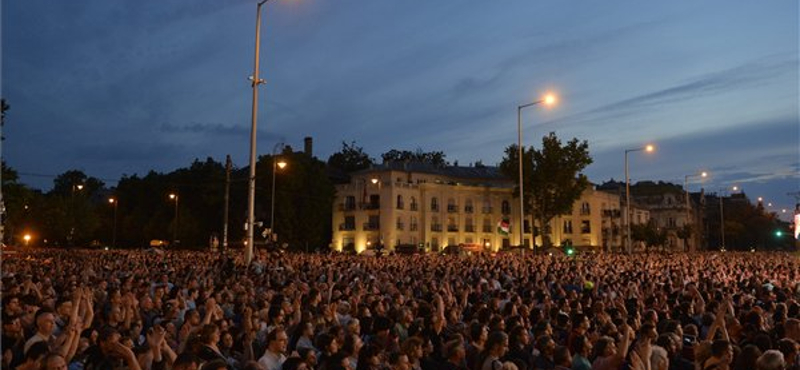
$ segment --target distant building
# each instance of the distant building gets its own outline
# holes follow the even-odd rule
[[[333,249],[362,251],[380,246],[390,250],[403,245],[414,246],[427,251],[439,251],[449,245],[466,245],[473,249],[496,251],[501,248],[519,244],[519,199],[513,196],[516,182],[501,175],[497,167],[482,166],[466,167],[453,166],[439,167],[421,163],[394,163],[390,162],[351,174],[349,182],[337,185],[333,213]],[[543,230],[549,235],[554,246],[570,245],[582,249],[617,250],[621,247],[623,234],[620,199],[616,194],[589,188],[575,204],[571,214],[555,217]],[[534,239],[529,220],[525,220],[523,245],[531,246]],[[647,223],[650,213],[644,209],[634,209],[634,222]],[[535,238],[536,245],[542,245],[541,236]]]

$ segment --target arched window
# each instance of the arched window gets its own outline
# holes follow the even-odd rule
[[[404,209],[404,204],[402,195],[397,195],[396,208],[401,210]]]
[[[505,199],[502,203],[501,207],[502,209],[502,214],[507,215],[511,213],[510,205],[508,201],[506,200]]]

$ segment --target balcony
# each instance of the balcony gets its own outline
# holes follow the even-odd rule
[[[409,230],[412,231],[417,231],[418,229],[418,225],[419,224],[413,223],[409,225]]]
[[[485,233],[489,233],[493,232],[492,227],[491,225],[483,225],[482,231]]]
[[[400,231],[404,230],[405,226],[404,228],[404,223],[400,222],[399,221],[396,225],[397,230],[402,230]]]
[[[586,208],[582,208],[581,210],[580,208],[579,214],[582,216],[590,215],[591,214],[590,209]]]
[[[621,217],[621,213],[620,210],[603,210],[603,211],[602,215],[605,217],[614,217],[618,218]]]
[[[448,225],[447,227],[447,231],[450,232],[458,232],[459,230],[458,226],[456,225]]]
[[[366,210],[376,210],[380,208],[380,204],[378,203],[361,203],[361,207],[359,208]]]
[[[474,207],[470,206],[466,206],[465,209],[465,213],[471,214],[474,213]]]
[[[411,203],[410,206],[410,211],[416,211],[418,210],[418,206],[417,203]]]
[[[440,224],[431,224],[431,231],[436,232],[441,232],[442,230],[442,225]]]
[[[502,210],[502,214],[505,215],[510,215],[511,211],[509,206],[508,208],[503,208]]]
[[[475,229],[474,225],[468,225],[470,224],[466,225],[465,226],[465,232],[472,233],[476,232],[475,231]]]
[[[493,212],[493,208],[491,207],[482,207],[482,213],[487,214],[491,214]]]
[[[458,212],[458,207],[455,205],[448,205],[447,208],[447,212],[450,213],[454,213]]]
[[[378,223],[372,223],[368,222],[363,224],[363,230],[368,231],[372,231],[379,230],[380,228],[380,224]]]
[[[349,224],[345,223],[339,225],[339,231],[355,231],[355,225],[353,224]]]
[[[354,203],[340,203],[338,206],[338,210],[341,211],[353,211],[357,208],[356,207]]]

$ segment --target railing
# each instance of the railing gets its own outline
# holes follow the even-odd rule
[[[454,213],[458,212],[458,207],[455,205],[448,205],[447,208],[447,212],[450,213]]]
[[[473,214],[472,213],[474,212],[474,208],[471,206],[465,206],[465,213]]]
[[[341,203],[338,206],[338,210],[341,211],[354,211],[356,208],[355,204]]]
[[[487,214],[491,214],[493,212],[493,208],[491,207],[482,207],[482,213]]]
[[[440,224],[431,224],[431,231],[437,232],[441,232],[442,230],[442,225]]]
[[[581,215],[589,215],[591,214],[590,209],[582,208],[581,209],[579,213]]]
[[[396,225],[397,230],[404,230],[404,223],[398,222]]]
[[[418,229],[418,224],[414,223],[410,224],[409,227],[410,231],[417,231]]]
[[[380,224],[378,223],[372,223],[368,222],[363,224],[363,230],[367,231],[372,230],[379,230],[380,228]]]
[[[490,225],[483,225],[483,227],[482,229],[484,233],[489,233],[493,232],[492,226]]]
[[[380,204],[378,203],[361,203],[360,208],[366,210],[376,210],[380,208]]]
[[[465,232],[467,232],[471,233],[475,232],[475,228],[474,225],[468,225],[470,224],[466,225],[465,226]]]
[[[339,230],[342,231],[355,231],[355,225],[353,224],[340,224],[339,226]]]
[[[418,210],[418,206],[417,203],[411,203],[410,206],[410,210],[412,211],[416,211]]]
[[[448,232],[458,232],[459,230],[458,226],[456,225],[448,225],[447,228]]]
[[[510,208],[510,207],[506,208],[503,208],[502,210],[502,214],[505,215],[509,215],[511,211]]]

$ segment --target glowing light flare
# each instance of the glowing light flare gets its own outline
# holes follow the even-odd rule
[[[544,96],[543,101],[544,104],[550,106],[555,105],[557,102],[557,98],[554,94],[550,93],[549,93]]]
[[[287,162],[283,161],[279,161],[278,163],[277,161],[277,167],[281,169],[283,169],[287,166]]]

